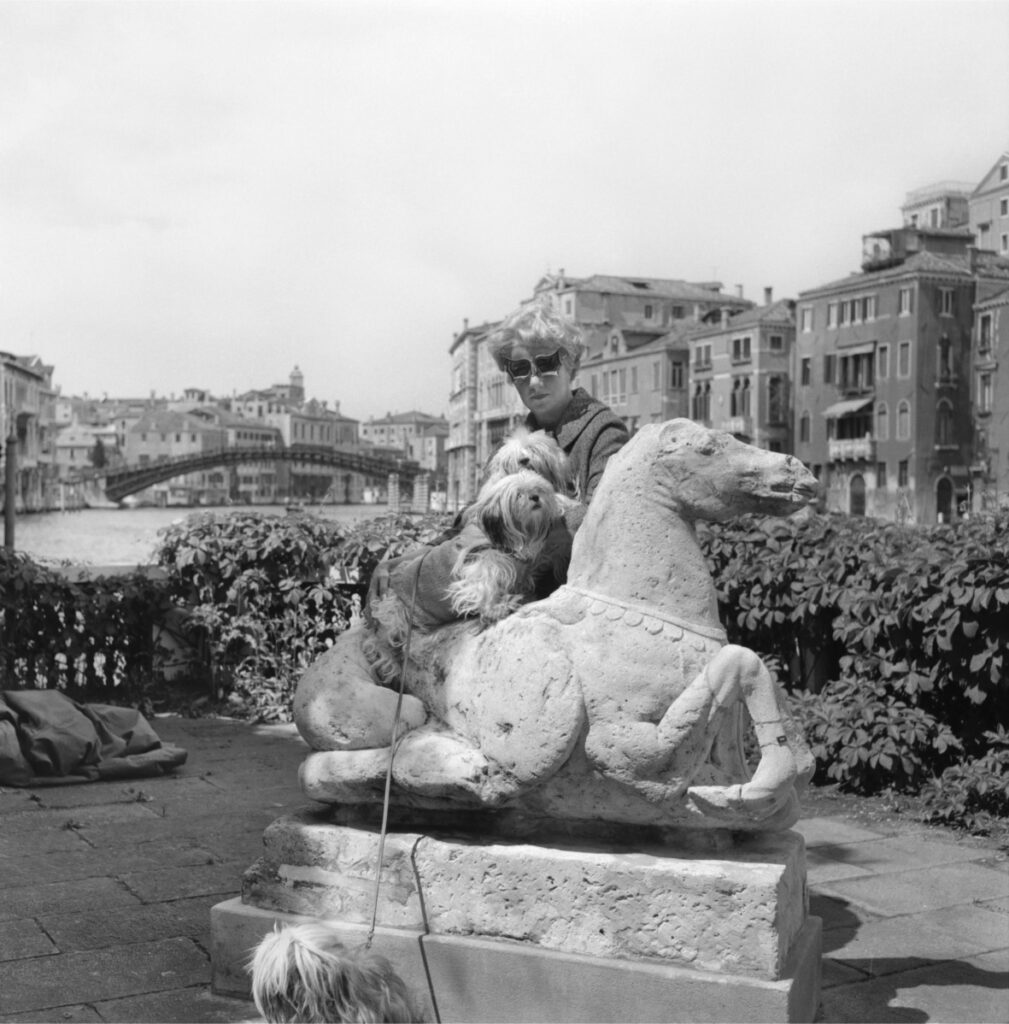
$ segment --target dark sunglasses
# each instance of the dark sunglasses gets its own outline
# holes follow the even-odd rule
[[[533,374],[535,367],[535,375],[540,377],[557,376],[561,363],[561,354],[559,350],[549,355],[537,356],[532,359],[504,360],[505,369],[511,381],[515,383],[528,381]]]

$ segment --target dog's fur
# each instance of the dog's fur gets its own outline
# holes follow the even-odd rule
[[[359,1022],[363,1024],[423,1021],[424,1014],[407,987],[386,959],[362,949],[352,949],[340,942],[333,930],[322,921],[278,928],[264,937],[256,948],[249,967],[252,979],[252,994],[258,1011],[267,1022],[315,1024],[319,1022]]]
[[[490,460],[484,482],[475,502],[462,513],[460,535],[415,557],[429,560],[425,566],[415,559],[399,565],[413,565],[417,577],[424,571],[415,601],[410,584],[392,585],[385,595],[368,606],[371,634],[364,642],[364,650],[377,676],[384,682],[393,682],[399,675],[406,638],[411,629],[425,631],[461,618],[477,618],[483,627],[499,620],[528,600],[533,590],[532,569],[552,528],[558,523],[567,507],[573,503],[567,457],[550,435],[521,429],[506,440]]]

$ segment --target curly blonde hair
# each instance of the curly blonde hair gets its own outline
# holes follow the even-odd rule
[[[581,329],[578,324],[558,312],[549,297],[541,297],[513,312],[491,334],[488,339],[489,352],[500,370],[505,368],[505,362],[515,346],[555,346],[560,353],[562,361],[572,374],[577,372],[586,347]]]

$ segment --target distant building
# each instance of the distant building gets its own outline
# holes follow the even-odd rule
[[[864,236],[862,272],[800,293],[795,351],[795,452],[822,481],[829,510],[925,523],[954,521],[968,501],[971,436],[969,364],[974,281],[967,231],[904,227]]]
[[[691,405],[688,415],[695,420],[732,434],[743,441],[773,451],[790,453],[792,449],[791,407],[791,364],[795,338],[795,302],[787,299],[774,302],[771,289],[765,289],[765,305],[731,315],[727,313],[715,325],[700,325],[689,333]]]
[[[972,373],[971,378],[974,439],[974,456],[971,464],[972,510],[983,511],[1009,507],[1009,257],[998,259],[978,254],[978,279],[972,342]]]
[[[226,448],[227,432],[223,427],[188,413],[164,409],[155,409],[145,413],[127,431],[123,453],[127,465],[141,467],[177,458],[207,453]],[[210,504],[219,504],[228,497],[228,486],[224,466],[219,466],[178,476],[148,488],[145,492],[147,499],[158,505],[190,505],[205,501]]]
[[[975,188],[974,183],[945,181],[920,188],[908,193],[901,209],[904,225],[913,228],[929,228],[956,229],[968,227],[969,221],[969,199]]]
[[[1001,154],[992,167],[984,176],[969,197],[969,226],[979,249],[997,252],[1001,255],[1009,255],[1009,149]]]
[[[447,501],[451,509],[458,510],[475,498],[479,486],[480,464],[477,456],[478,440],[477,410],[480,381],[478,370],[479,353],[488,334],[496,327],[497,323],[486,323],[471,328],[465,319],[462,331],[455,335],[449,350],[452,363],[449,402],[449,420],[446,450]]]
[[[15,511],[35,511],[57,507],[56,489],[57,483],[54,464],[55,410],[56,392],[52,383],[53,367],[45,364],[38,356],[20,356],[0,351],[0,484],[1,505],[13,499]],[[5,495],[7,441],[15,439],[16,464],[15,495]]]

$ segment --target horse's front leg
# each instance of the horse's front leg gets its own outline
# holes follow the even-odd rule
[[[740,813],[758,820],[770,816],[794,797],[795,787],[808,781],[814,766],[814,760],[798,728],[788,716],[782,696],[762,660],[752,651],[741,646],[729,645],[719,651],[701,674],[713,698],[712,713],[741,699],[750,713],[760,750],[760,759],[751,779],[747,782],[728,786],[696,786],[688,789],[688,796],[698,808],[711,815],[730,817]]]

